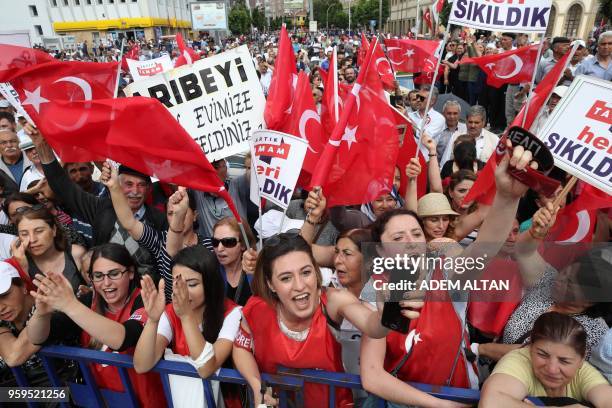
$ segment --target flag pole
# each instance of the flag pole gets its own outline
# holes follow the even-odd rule
[[[565,199],[566,196],[569,192],[574,186],[578,180],[576,176],[571,176],[571,177],[566,184],[562,190],[557,196],[553,202],[553,207],[556,208],[560,205],[561,201]]]
[[[428,115],[430,105],[433,93],[432,90],[435,86],[437,80],[439,68],[444,54],[445,47],[451,31],[451,25],[449,22],[447,31],[445,34],[443,39],[440,44],[438,49],[440,50],[435,69],[431,85],[431,88],[428,94],[425,107],[425,112],[420,124],[418,131],[420,132],[418,141],[417,146],[415,158],[418,158],[419,152],[421,148],[424,131],[424,127],[426,123],[426,119]]]
[[[120,53],[118,59],[119,62],[117,72],[114,94],[113,98],[116,99],[118,94],[121,70],[121,63],[123,55],[125,42],[125,36],[122,40],[121,44]]]
[[[529,105],[534,89],[535,81],[539,65],[541,55],[543,50],[544,38],[544,33],[540,33],[540,42],[536,58],[536,64],[534,65],[534,69],[531,80],[529,93],[526,102],[525,114],[523,115],[523,119],[521,127],[524,127],[526,122]]]
[[[248,170],[251,172],[251,177],[254,177],[257,188],[257,194],[258,220],[262,229],[262,233],[258,233],[259,241],[259,250],[263,249],[263,240],[262,235],[263,231],[263,227],[262,210],[261,205],[262,199],[260,193],[260,188],[256,170],[255,163],[256,158],[253,140],[252,139],[249,141],[251,156],[251,169]]]
[[[286,216],[286,214],[288,207],[283,210],[283,214],[281,220],[280,227],[278,233],[280,234],[282,232],[283,226]]]

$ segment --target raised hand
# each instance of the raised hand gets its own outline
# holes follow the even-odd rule
[[[521,146],[515,146],[513,149],[511,142],[507,139],[507,149],[510,153],[509,155],[507,151],[504,157],[497,167],[495,172],[497,193],[509,198],[515,199],[519,198],[527,191],[528,187],[524,184],[509,174],[509,169],[513,169],[519,171],[526,171],[527,165],[537,170],[537,162],[532,161],[532,153]]]
[[[326,199],[322,193],[321,187],[314,187],[313,191],[310,191],[308,196],[304,204],[304,208],[309,214],[309,219],[318,222],[324,214],[326,206]]]
[[[78,301],[75,296],[71,284],[61,273],[49,272],[46,276],[42,274],[36,274],[33,283],[38,289],[33,296],[39,301],[43,302],[51,308],[65,313],[69,311],[73,302]]]
[[[164,279],[161,279],[159,283],[159,289],[156,288],[152,279],[149,275],[145,275],[141,280],[141,295],[146,312],[150,321],[158,322],[165,308],[165,301],[164,290],[165,286]]]
[[[411,158],[409,164],[406,165],[405,173],[408,178],[413,180],[418,178],[422,170],[421,166],[418,159],[416,158]]]
[[[17,260],[22,270],[27,271],[29,266],[28,261],[26,256],[26,252],[29,246],[29,237],[19,238],[18,236],[11,244],[11,253],[13,257]]]
[[[189,295],[186,283],[180,274],[174,280],[173,284],[172,301],[175,313],[178,317],[182,319],[188,317],[192,310],[189,300]]]
[[[242,269],[248,274],[254,274],[256,266],[257,256],[257,250],[250,248],[243,253],[242,262]]]
[[[182,214],[186,212],[189,207],[189,200],[188,196],[187,191],[184,187],[179,187],[177,191],[171,195],[168,201],[168,210],[174,213],[180,213]]]
[[[118,172],[114,165],[113,167],[109,161],[105,161],[102,165],[101,171],[100,182],[109,189],[109,190],[119,186],[118,179]]]

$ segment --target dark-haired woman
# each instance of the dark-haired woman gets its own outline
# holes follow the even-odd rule
[[[119,183],[117,171],[106,161],[103,165],[100,180],[109,190],[118,221],[133,239],[149,251],[154,256],[157,270],[165,281],[165,290],[166,302],[171,302],[172,286],[172,256],[183,247],[198,244],[204,245],[212,251],[212,245],[210,239],[198,236],[194,230],[194,223],[198,214],[195,208],[195,200],[188,197],[189,193],[184,188],[176,192],[169,198],[167,206],[167,215],[169,227],[168,231],[160,231],[145,223],[136,219],[129,207],[127,199],[121,190]],[[168,246],[167,241],[177,241],[180,239],[179,247]]]
[[[261,379],[260,372],[275,373],[278,366],[294,368],[314,368],[343,373],[340,345],[335,336],[344,318],[349,319],[358,329],[375,337],[384,337],[388,331],[380,325],[380,315],[360,303],[358,299],[346,290],[325,289],[321,287],[322,278],[310,246],[302,237],[289,234],[281,234],[276,237],[270,238],[259,255],[253,281],[254,296],[250,298],[243,310],[244,319],[234,346],[233,356],[235,365],[248,382],[256,398],[256,403],[263,402],[260,396]],[[329,395],[327,387],[314,384],[306,384],[304,389],[305,395],[304,403],[306,407],[317,407],[327,403]],[[337,407],[353,406],[349,390],[339,389],[336,395]],[[265,403],[274,405],[278,402],[268,394],[264,394]],[[318,217],[312,211],[311,217]]]
[[[111,243],[94,248],[89,275],[94,287],[93,295],[80,300],[75,297],[69,281],[62,275],[51,272],[47,276],[37,275],[34,282],[38,289],[31,293],[36,299],[37,308],[28,325],[28,336],[33,344],[44,344],[49,338],[66,337],[78,338],[81,346],[109,352],[117,351],[123,354],[133,354],[137,342],[143,330],[143,324],[146,319],[136,273],[137,265],[125,247]],[[127,371],[141,406],[158,406],[165,401],[159,377],[156,373],[139,377],[132,369]],[[117,368],[110,366],[92,364],[91,368],[97,383],[102,388],[123,392],[123,386]],[[53,310],[64,318],[59,321],[52,320]]]
[[[17,214],[15,224],[18,231],[18,239],[13,246],[13,254],[23,272],[27,270],[27,274],[21,275],[29,289],[33,289],[32,282],[34,276],[41,273],[60,272],[66,277],[76,291],[83,282],[80,272],[81,258],[85,251],[83,247],[75,245],[69,248],[64,235],[64,231],[58,224],[56,219],[46,208],[33,206]]]
[[[465,350],[470,347],[466,324],[466,313],[467,301],[465,291],[431,290],[424,293],[424,305],[418,318],[410,321],[408,334],[392,331],[385,339],[374,339],[368,336],[363,336],[361,352],[361,379],[366,390],[392,403],[430,407],[454,407],[462,405],[454,402],[437,399],[410,386],[404,381],[410,381],[467,388],[478,388],[478,378],[475,366],[468,360]],[[493,211],[483,224],[478,239],[488,243],[486,250],[473,244],[461,252],[460,257],[484,258],[494,256],[504,243],[499,237],[506,237],[510,231],[520,196],[524,193],[526,187],[508,174],[509,166],[522,169],[531,162],[531,153],[518,146],[512,150],[512,158],[505,156],[496,170],[497,191],[493,204]],[[426,252],[426,240],[422,225],[415,213],[408,210],[396,210],[385,214],[372,225],[373,242],[380,242],[380,256],[391,257],[398,255],[408,255],[426,260],[432,258]],[[458,268],[441,268],[429,265],[418,269],[413,278],[425,281],[457,278]],[[364,288],[361,299],[376,300],[376,291],[382,287],[371,279]],[[385,279],[393,279],[392,272],[387,270]],[[407,307],[406,300],[401,300],[400,307]],[[407,315],[408,309],[401,314]],[[401,294],[397,292],[395,299]]]
[[[573,402],[575,406],[585,406],[580,403],[589,403],[596,408],[609,407],[612,400],[612,387],[598,370],[585,361],[587,337],[584,327],[569,316],[555,312],[543,313],[535,322],[531,334],[531,340],[528,346],[510,352],[501,359],[484,385],[481,395],[480,406],[484,408],[493,407],[530,407],[534,404],[523,402],[527,396],[544,397],[554,404],[566,406]]]
[[[182,249],[175,257],[172,271],[174,282],[172,290],[172,303],[166,306],[163,293],[165,281],[160,281],[158,291],[149,275],[142,278],[142,295],[148,319],[134,354],[134,366],[137,372],[142,373],[149,371],[164,355],[164,351],[169,347],[174,354],[189,357],[191,363],[197,370],[201,377],[206,378],[216,372],[230,355],[233,343],[239,328],[241,316],[240,308],[224,296],[224,281],[219,272],[219,265],[216,257],[212,252],[201,246],[193,246]]]

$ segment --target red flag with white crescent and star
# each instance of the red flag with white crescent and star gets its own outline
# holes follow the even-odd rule
[[[314,171],[325,143],[323,139],[321,120],[316,107],[312,94],[312,88],[310,83],[308,74],[303,71],[298,74],[297,86],[290,116],[284,127],[278,131],[280,131],[308,140],[308,147],[304,161],[298,185],[303,186],[307,186],[311,175]]]
[[[50,62],[57,62],[57,60],[47,53],[39,50],[5,44],[0,44],[0,82],[6,82],[18,72],[23,69]]]
[[[434,72],[436,67],[437,59],[436,52],[439,46],[439,41],[425,40],[397,39],[385,39],[385,44],[387,51],[388,59],[395,71],[399,71],[412,73],[421,72]]]
[[[181,33],[177,33],[176,37],[177,45],[179,49],[180,53],[179,57],[175,61],[174,66],[175,68],[184,65],[190,65],[202,58],[201,55],[196,52],[193,48],[187,46],[185,43]]]
[[[312,179],[312,186],[322,186],[329,206],[361,204],[372,201],[380,195],[391,191],[393,183],[394,170],[399,147],[399,139],[394,116],[387,102],[378,73],[373,68],[373,48],[371,48],[357,79],[345,101],[341,115],[324,149]],[[371,46],[375,47],[377,42],[375,39]]]
[[[379,42],[378,42],[373,55],[374,63],[376,70],[380,76],[386,90],[395,90],[395,78],[392,67],[385,54]],[[369,50],[370,44],[362,32],[362,46],[359,52],[358,58],[364,58],[364,56]]]
[[[487,76],[487,84],[494,87],[498,88],[507,83],[517,83],[530,81],[535,69],[538,50],[538,45],[536,44],[497,54],[471,58],[465,58],[461,59],[460,64],[476,64],[484,71]]]

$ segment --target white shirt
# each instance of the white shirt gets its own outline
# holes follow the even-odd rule
[[[24,172],[21,180],[19,192],[23,192],[27,190],[28,185],[34,181],[43,179],[46,176],[38,170],[34,165],[30,165]]]
[[[499,139],[497,135],[483,128],[480,135],[476,139],[476,147],[477,159],[486,163],[495,150]],[[455,133],[447,146],[441,161],[440,162],[441,168],[448,161],[454,159],[453,152],[454,143],[457,137],[461,135],[460,133]]]
[[[260,81],[264,94],[267,96],[268,94],[272,78],[272,73],[270,69],[268,69],[268,70],[265,74],[261,74]]]
[[[446,128],[446,121],[443,115],[431,108],[428,113],[423,128],[423,130],[437,143],[441,132]],[[409,118],[413,120],[417,126],[421,126],[422,117],[418,111],[408,113]],[[429,159],[429,152],[425,145],[421,144],[421,151],[427,162]],[[414,134],[418,145],[420,138],[420,131],[415,130]]]

